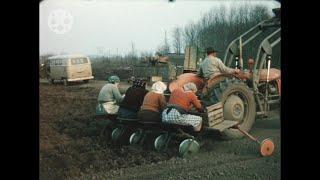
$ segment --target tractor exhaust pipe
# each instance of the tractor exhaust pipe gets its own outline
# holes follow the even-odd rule
[[[271,62],[271,55],[267,55],[267,79],[266,84],[265,99],[265,113],[266,111],[265,115],[267,118],[268,114],[267,114],[268,112],[268,97],[269,81],[270,70]]]

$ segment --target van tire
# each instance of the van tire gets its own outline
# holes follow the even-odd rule
[[[48,83],[51,85],[52,84],[54,84],[54,79],[48,79]]]
[[[63,84],[66,86],[68,86],[68,82],[67,79],[63,79]]]
[[[83,80],[84,83],[88,83],[90,81],[88,80]]]

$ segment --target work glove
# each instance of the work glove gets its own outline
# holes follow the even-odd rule
[[[203,105],[202,108],[198,111],[201,113],[205,113],[205,109]]]
[[[203,98],[203,94],[202,93],[198,91],[196,94],[196,96],[197,96],[199,100]]]
[[[234,73],[237,74],[239,74],[241,72],[240,69],[235,69]]]

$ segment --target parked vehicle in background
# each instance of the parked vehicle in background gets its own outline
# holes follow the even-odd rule
[[[94,78],[94,76],[92,76],[92,71],[91,62],[89,58],[89,57],[82,55],[56,55],[58,56],[53,56],[48,58],[46,65],[47,78],[49,82],[50,83],[54,83],[56,79],[57,80],[62,80],[64,83],[64,85],[68,85],[69,82],[82,81],[86,82],[85,83],[89,82],[89,80]]]

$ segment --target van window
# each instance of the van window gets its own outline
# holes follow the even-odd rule
[[[73,58],[72,60],[71,58],[71,63],[72,65],[83,64],[88,63],[88,62],[87,58]]]
[[[62,65],[64,66],[68,65],[67,64],[68,59],[62,59]]]
[[[51,60],[50,61],[50,66],[63,66],[61,65],[65,66],[67,63],[66,64],[66,59],[53,59]]]
[[[52,59],[51,61],[50,59],[50,66],[54,66],[56,63],[56,59]]]

